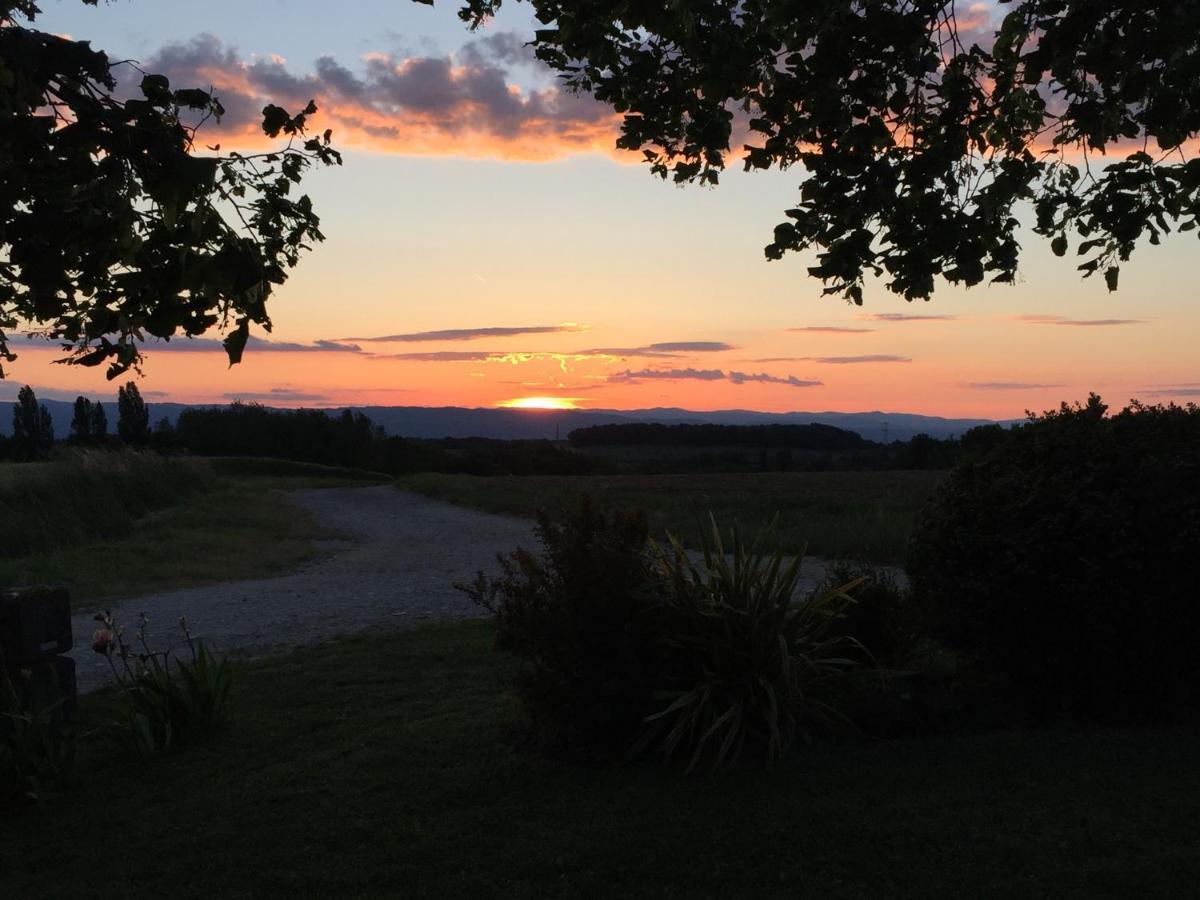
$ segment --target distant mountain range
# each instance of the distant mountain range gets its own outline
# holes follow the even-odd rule
[[[921,432],[939,438],[959,436],[972,427],[995,423],[988,419],[956,419],[891,412],[805,412],[771,413],[742,410],[699,412],[675,408],[632,410],[530,410],[446,407],[368,407],[351,407],[384,428],[388,434],[414,438],[475,437],[502,439],[565,439],[571,430],[594,425],[636,422],[674,424],[687,423],[742,424],[826,424],[853,431],[872,441],[906,440]],[[73,403],[63,401],[43,400],[53,419],[57,438],[69,436]],[[164,418],[174,422],[187,404],[149,402],[152,424]],[[0,403],[0,433],[11,434],[12,423],[8,405]],[[115,432],[117,413],[115,402],[104,402],[111,430]],[[330,409],[329,414],[338,414],[341,409]]]

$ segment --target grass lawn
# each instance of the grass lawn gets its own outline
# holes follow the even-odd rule
[[[213,470],[205,487],[174,499],[167,506],[147,512],[110,535],[70,541],[66,545],[15,556],[0,555],[0,585],[52,584],[69,588],[74,606],[88,608],[113,600],[184,587],[267,576],[286,571],[319,552],[313,541],[330,536],[309,516],[287,500],[284,490],[349,486],[377,481],[378,477],[350,470],[264,460],[194,461]],[[54,463],[36,464],[40,477],[53,472]],[[11,480],[24,471],[18,467],[4,476]]]
[[[711,510],[724,527],[736,519],[744,527],[761,528],[778,512],[781,541],[787,550],[807,545],[808,552],[818,556],[854,558],[889,564],[902,564],[914,517],[945,473],[918,471],[833,472],[592,476],[523,476],[483,477],[460,475],[422,474],[399,479],[398,486],[457,504],[494,512],[531,516],[541,505],[555,513],[576,502],[580,493],[586,491],[605,506],[645,508],[655,533],[669,528],[690,543],[696,543],[699,525]]]
[[[233,725],[208,745],[146,765],[99,757],[94,743],[81,789],[0,824],[0,879],[5,897],[341,897],[370,895],[443,897],[1152,896],[1189,896],[1200,878],[1200,768],[1195,765],[1196,734],[1183,731],[998,734],[888,743],[860,742],[812,747],[774,770],[687,777],[648,764],[603,771],[549,761],[516,749],[510,739],[520,714],[505,684],[509,664],[490,649],[490,625],[473,622],[358,637],[243,667],[235,685]],[[82,710],[94,719],[104,700],[89,697]]]

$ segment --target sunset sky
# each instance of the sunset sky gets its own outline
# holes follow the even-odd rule
[[[797,195],[802,171],[745,175],[732,166],[718,189],[676,188],[611,150],[616,127],[611,113],[588,98],[562,94],[523,46],[534,30],[527,8],[519,5],[473,36],[444,1],[433,8],[397,0],[205,0],[122,0],[92,9],[75,0],[46,0],[39,27],[76,38],[170,76],[175,86],[215,86],[230,115],[208,138],[229,147],[253,139],[259,109],[270,100],[297,109],[314,96],[322,110],[313,125],[332,128],[346,166],[313,175],[307,182],[328,239],[304,260],[270,306],[276,330],[250,348],[242,364],[229,369],[216,341],[179,342],[148,351],[142,393],[185,402],[260,401],[282,406],[378,405],[487,406],[534,396],[565,398],[579,407],[886,411],[1007,418],[1099,391],[1110,403],[1200,398],[1200,307],[1194,234],[1144,247],[1122,270],[1120,291],[1109,295],[1101,279],[1085,280],[1029,231],[1019,284],[963,290],[940,284],[932,302],[910,304],[873,284],[861,309],[822,294],[802,254],[768,263],[761,250]],[[57,349],[21,341],[3,393],[29,382],[47,397],[115,394],[101,372],[52,364]]]

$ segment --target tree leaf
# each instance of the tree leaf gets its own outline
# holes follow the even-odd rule
[[[226,336],[223,342],[231,366],[240,363],[249,335],[249,320],[242,320],[236,328]]]

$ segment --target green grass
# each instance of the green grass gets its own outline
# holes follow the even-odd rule
[[[439,499],[492,512],[530,516],[541,506],[558,513],[586,490],[604,506],[645,508],[655,533],[668,528],[695,546],[705,515],[711,510],[724,527],[736,519],[744,527],[757,528],[765,525],[778,513],[781,545],[788,550],[806,545],[809,553],[820,556],[854,558],[889,564],[902,564],[914,517],[945,473],[917,471],[866,471],[846,472],[590,476],[528,476],[482,477],[459,475],[421,474],[399,479],[398,485]]]
[[[139,897],[571,897],[1190,896],[1200,876],[1200,768],[1195,765],[1196,734],[1188,731],[1015,733],[884,743],[862,741],[809,747],[771,772],[747,769],[716,777],[686,777],[648,764],[600,771],[551,761],[515,749],[511,738],[520,713],[504,682],[511,672],[505,659],[491,651],[488,623],[475,622],[350,639],[238,669],[232,727],[206,746],[147,765],[91,755],[82,789],[0,824],[0,870],[5,897]],[[88,698],[83,715],[94,717],[104,701]]]
[[[93,454],[83,459],[4,468],[0,480],[0,498],[16,496],[37,521],[47,523],[44,536],[27,552],[0,551],[0,585],[52,584],[69,588],[74,606],[89,609],[107,601],[184,587],[269,576],[287,571],[318,553],[314,540],[336,536],[320,528],[313,518],[288,501],[283,492],[296,489],[350,486],[379,481],[379,477],[358,471],[267,460],[165,460],[151,454]],[[87,487],[97,485],[90,498],[104,497],[109,523],[97,519],[80,526],[74,517],[79,502],[62,488],[64,482]],[[155,484],[154,505],[143,502],[148,490],[138,478]],[[187,480],[182,488],[172,489],[170,477],[181,473]],[[62,522],[62,534],[53,539],[50,524]],[[86,466],[86,479],[76,470]]]
[[[75,547],[0,560],[0,584],[16,585],[49,584],[69,588],[74,607],[87,609],[109,601],[178,588],[267,576],[289,570],[318,553],[313,540],[328,536],[312,518],[288,501],[282,493],[254,485],[224,485],[188,503],[149,514],[113,538],[88,542]]]
[[[152,452],[68,451],[61,459],[45,463],[26,464],[12,463],[0,464],[0,560],[45,551],[70,548],[128,529],[134,522],[151,512],[177,505],[213,489],[217,477],[206,461],[165,457]]]

